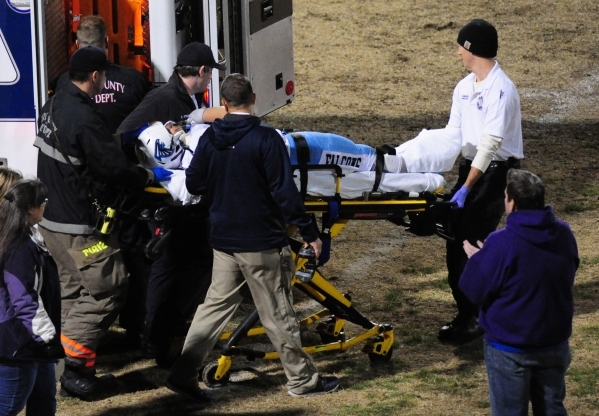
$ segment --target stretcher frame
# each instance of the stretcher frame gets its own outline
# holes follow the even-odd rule
[[[317,268],[312,279],[308,282],[303,282],[296,275],[292,280],[291,285],[322,305],[323,309],[299,321],[300,328],[316,323],[315,332],[320,334],[322,344],[302,347],[306,353],[313,354],[328,351],[343,351],[365,341],[362,352],[367,354],[371,362],[388,362],[393,354],[394,334],[391,324],[373,322],[356,310],[349,295],[343,294],[324,278]],[[339,196],[340,182],[343,175],[340,167],[334,166],[310,166],[309,169],[327,169],[335,171],[336,193],[334,198],[338,204],[339,209],[337,217],[327,230],[323,230],[331,240],[336,237],[350,220],[388,220],[400,225],[406,226],[409,232],[412,223],[405,221],[406,215],[417,215],[438,210],[446,211],[450,205],[442,200],[441,189],[434,193],[426,192],[415,194],[404,192],[390,193],[366,192],[361,200],[341,200]],[[252,361],[258,358],[265,360],[280,359],[276,351],[265,352],[237,346],[242,339],[267,334],[264,328],[255,326],[260,320],[255,307],[233,331],[222,333],[217,346],[222,351],[219,360],[208,363],[201,372],[202,381],[210,388],[222,387],[228,383],[234,356],[242,356]],[[330,200],[307,197],[304,201],[306,211],[316,217],[320,217],[320,222],[324,224],[323,216],[330,214]],[[290,245],[296,264],[296,271],[305,271],[306,260],[297,256],[303,243],[290,238]],[[345,322],[350,322],[363,328],[361,332],[346,340],[344,329]],[[449,228],[447,222],[434,224],[435,233],[444,238],[451,239]],[[436,215],[429,215],[429,219],[438,219]]]

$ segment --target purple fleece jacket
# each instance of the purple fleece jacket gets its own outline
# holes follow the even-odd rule
[[[61,306],[60,285],[57,267],[49,252],[42,250],[30,237],[25,240],[11,245],[0,260],[0,268],[3,278],[0,282],[0,363],[19,361],[55,361],[63,356],[60,340]],[[57,355],[48,356],[45,347],[56,346]]]
[[[459,287],[471,301],[480,307],[479,324],[485,331],[485,340],[524,349],[533,349],[547,347],[566,341],[572,333],[573,303],[572,287],[579,260],[576,241],[567,223],[555,218],[551,206],[543,210],[525,210],[512,212],[508,215],[505,229],[490,234],[481,250],[470,258],[459,282]]]

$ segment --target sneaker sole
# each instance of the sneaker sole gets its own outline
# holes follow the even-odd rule
[[[327,391],[317,392],[310,393],[310,392],[305,393],[301,394],[294,393],[288,390],[288,394],[293,397],[301,398],[310,397],[321,395],[329,394],[334,392],[337,391],[340,385],[338,384],[332,389]]]

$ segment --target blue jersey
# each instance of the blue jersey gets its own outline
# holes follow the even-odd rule
[[[330,133],[308,132],[297,132],[305,138],[308,145],[310,155],[309,160],[309,164],[328,165],[336,164],[343,168],[344,171],[354,171],[361,172],[370,171],[376,161],[376,152],[372,147],[361,144],[356,144],[350,140],[344,137]],[[290,149],[290,158],[291,164],[298,165],[298,160],[295,139],[288,133],[282,133],[289,143]]]

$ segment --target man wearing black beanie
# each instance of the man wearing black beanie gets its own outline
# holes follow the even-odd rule
[[[479,241],[484,241],[489,234],[495,230],[505,210],[503,201],[508,168],[518,167],[523,157],[520,104],[519,94],[513,83],[501,69],[495,59],[498,48],[498,35],[494,26],[483,19],[474,19],[464,26],[458,34],[459,51],[464,67],[472,72],[458,83],[454,91],[448,129],[459,129],[462,137],[462,159],[459,166],[459,178],[451,192],[452,200],[461,210],[455,229],[455,241],[446,243],[446,259],[448,270],[448,281],[459,312],[454,320],[441,328],[438,335],[440,341],[459,344],[468,342],[483,334],[477,322],[478,310],[457,286],[466,264],[467,256],[462,246],[465,241],[475,244]]]

